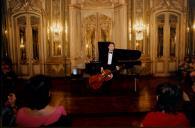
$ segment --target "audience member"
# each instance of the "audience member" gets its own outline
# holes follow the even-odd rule
[[[190,122],[190,125],[193,127],[195,127],[195,107],[193,105],[191,100],[189,96],[186,92],[183,92],[184,107],[184,109],[183,109],[186,115]]]
[[[157,111],[155,112],[149,112],[144,119],[141,125],[141,126],[146,127],[189,127],[190,125],[188,120],[186,116],[183,112],[179,112],[177,108],[178,108],[177,106],[178,102],[182,99],[181,89],[178,86],[170,84],[171,83],[165,83],[158,85],[156,92],[157,92]]]
[[[16,97],[15,93],[10,93],[7,100],[4,105],[2,111],[2,126],[6,126],[9,127],[7,126],[11,127],[15,126],[15,122],[17,109],[16,101]]]
[[[180,63],[178,68],[179,80],[181,80],[183,82],[189,81],[190,76],[189,78],[190,70],[190,61],[189,57],[185,57],[187,58],[184,58],[184,61]]]
[[[13,93],[14,92],[16,88],[15,89],[16,84],[15,86],[17,78],[17,77],[15,73],[12,68],[12,63],[10,59],[6,57],[4,58],[3,58],[1,67],[1,71],[2,87],[2,99],[3,103],[5,103],[7,99],[7,95],[8,97],[9,93]]]
[[[1,107],[2,125],[4,126],[11,127],[15,125],[15,121],[17,108],[16,101],[16,87],[17,77],[15,73],[12,68],[12,64],[11,59],[7,58],[9,57],[4,57],[2,60],[1,70],[1,74],[2,90],[1,97],[2,95],[2,109]]]
[[[191,84],[192,86],[191,87],[193,92],[195,93],[195,58],[192,58],[192,62],[190,66],[191,67],[191,71],[190,75],[192,83]]]
[[[193,92],[195,93],[195,71],[192,71],[190,74],[191,79],[192,81],[191,85],[193,85],[191,87]]]
[[[25,92],[24,92],[27,98],[28,98],[26,102],[25,101],[25,106],[19,109],[16,116],[16,124],[20,127],[32,127],[51,126],[67,126],[67,119],[66,121],[67,114],[63,106],[52,106],[49,104],[50,100],[50,92],[51,82],[49,78],[49,77],[42,75],[37,75],[33,77],[27,82],[27,83],[25,87]]]
[[[191,60],[190,67],[191,71],[195,71],[195,57],[192,57],[192,62]]]

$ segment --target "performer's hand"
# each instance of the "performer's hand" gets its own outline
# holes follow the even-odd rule
[[[109,75],[107,76],[112,79],[113,78],[113,74],[111,74]]]
[[[103,67],[101,67],[101,74],[104,70]]]
[[[118,66],[116,66],[116,70],[120,70],[120,67]]]
[[[190,101],[190,99],[187,93],[183,91],[183,96],[182,96],[184,101]]]

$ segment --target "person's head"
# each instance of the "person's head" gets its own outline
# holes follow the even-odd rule
[[[5,74],[11,71],[12,69],[12,63],[10,59],[6,57],[2,59],[2,63],[1,68],[2,72]]]
[[[27,81],[27,84],[25,86],[25,92],[27,99],[26,103],[25,103],[27,108],[28,107],[32,109],[41,109],[45,107],[49,103],[50,99],[49,93],[51,86],[51,82],[49,77],[47,76],[41,75],[37,75],[32,77]]]
[[[110,42],[108,46],[109,51],[113,51],[115,48],[115,44],[112,42]]]
[[[12,106],[14,106],[16,102],[16,97],[15,93],[10,93],[7,98],[8,98],[8,103]]]
[[[188,63],[190,62],[190,58],[189,57],[185,57],[184,60],[187,64]]]
[[[159,111],[163,111],[167,113],[176,113],[177,111],[177,106],[181,98],[181,89],[177,85],[166,82],[165,83],[159,84],[157,87],[156,94],[157,92],[157,110]]]
[[[192,57],[192,62],[194,65],[195,61],[195,57]]]

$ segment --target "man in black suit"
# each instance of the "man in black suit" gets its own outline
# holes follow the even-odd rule
[[[108,69],[109,70],[113,73],[112,74],[107,76],[111,78],[112,79],[104,83],[103,88],[102,87],[103,91],[108,92],[110,92],[110,89],[109,89],[113,82],[112,81],[113,79],[115,79],[117,71],[119,70],[119,66],[117,64],[117,59],[115,55],[115,44],[112,42],[110,42],[108,46],[108,52],[105,54],[104,55],[100,61],[101,61],[101,73],[104,73],[104,70]],[[112,77],[114,76],[114,78]]]
[[[112,42],[110,42],[108,46],[108,50],[107,54],[103,55],[105,56],[101,58],[103,59],[99,61],[101,61],[101,72],[102,72],[106,69],[108,69],[112,71],[114,71],[119,70],[119,66],[117,64],[117,57],[116,59],[114,48],[115,50],[115,44]]]

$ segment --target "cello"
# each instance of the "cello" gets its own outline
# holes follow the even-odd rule
[[[89,85],[92,89],[96,90],[100,88],[105,81],[108,81],[112,79],[113,77],[113,75],[111,71],[107,69],[102,72],[102,73],[94,75],[90,77],[89,78]]]
[[[101,87],[104,82],[107,81],[111,80],[113,77],[113,73],[118,71],[124,68],[125,67],[124,63],[123,65],[120,65],[118,70],[116,69],[112,71],[108,69],[101,71],[103,72],[95,75],[93,75],[89,77],[89,82],[88,80],[89,84],[89,85],[92,89],[97,90]]]

